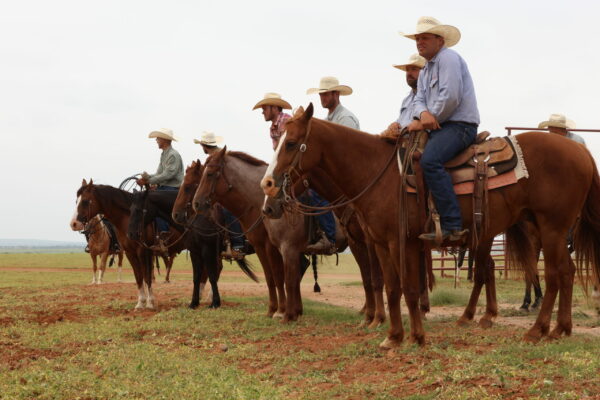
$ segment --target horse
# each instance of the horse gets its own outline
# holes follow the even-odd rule
[[[122,270],[123,252],[119,247],[118,251],[111,247],[112,241],[110,231],[101,215],[98,215],[85,225],[82,231],[86,238],[88,244],[86,249],[89,253],[92,260],[93,268],[93,276],[91,284],[101,284],[105,273],[108,257],[112,255],[110,263],[111,267],[114,260],[114,256],[117,255],[118,277],[118,282],[122,282]],[[100,270],[98,270],[97,263],[98,256],[100,256]]]
[[[127,233],[129,222],[131,204],[133,195],[129,192],[106,185],[95,185],[91,179],[89,185],[84,178],[76,195],[77,199],[75,212],[69,226],[74,230],[79,230],[80,224],[85,224],[97,215],[101,214],[112,223],[116,231],[117,238],[124,252],[132,267],[138,289],[138,299],[135,309],[149,308],[154,310],[154,296],[152,290],[152,272],[150,260],[152,256],[151,252],[139,243],[128,238]],[[169,248],[169,256],[173,256],[178,253],[175,249]]]
[[[600,272],[600,181],[593,157],[584,147],[560,136],[528,132],[516,136],[529,176],[513,184],[488,191],[488,225],[480,234],[477,248],[473,249],[476,263],[475,281],[469,302],[458,322],[463,325],[473,319],[481,288],[486,285],[486,310],[479,323],[485,327],[491,326],[497,314],[494,274],[487,266],[494,237],[503,232],[512,234],[510,229],[520,220],[533,221],[540,232],[545,258],[546,294],[535,323],[525,334],[524,340],[537,341],[547,334],[553,338],[572,334],[571,306],[575,269],[584,281],[583,270],[589,266],[597,283]],[[418,307],[419,281],[419,259],[424,245],[417,237],[422,230],[419,221],[419,208],[415,194],[406,194],[405,208],[400,209],[401,183],[399,168],[395,162],[397,148],[376,136],[314,118],[311,103],[305,111],[301,109],[286,124],[287,130],[261,183],[264,193],[275,198],[282,189],[285,180],[294,182],[317,167],[323,169],[342,190],[363,218],[374,241],[379,259],[384,271],[384,278],[390,304],[390,329],[386,338],[380,345],[383,349],[400,346],[404,336],[399,305],[395,300],[404,294],[410,317],[410,340],[424,346],[425,336]],[[576,268],[570,263],[565,238],[580,213],[580,219],[575,230]],[[458,196],[465,226],[471,226],[473,205],[471,196]],[[560,291],[557,323],[549,333],[553,306]],[[407,234],[401,234],[401,212],[407,217]],[[522,256],[517,248],[516,258]],[[384,264],[387,258],[393,263]]]
[[[288,216],[288,220],[262,220],[261,209],[264,197],[259,185],[261,178],[268,167],[266,163],[242,152],[228,152],[225,148],[208,157],[200,183],[192,202],[193,209],[199,213],[207,213],[215,202],[220,203],[239,219],[251,242],[257,248],[264,246],[273,246],[277,251],[270,250],[272,257],[269,266],[274,273],[275,281],[278,291],[278,302],[283,309],[282,322],[296,321],[303,311],[300,289],[300,282],[305,270],[301,265],[304,258],[303,254],[307,245],[308,232],[305,226],[303,217],[297,214]],[[254,229],[261,229],[260,225],[264,226],[267,235],[250,235]],[[285,293],[281,291],[281,282],[276,281],[279,277],[283,277]],[[338,237],[338,243],[346,239]],[[273,300],[270,293],[270,307]],[[339,237],[340,229],[336,229]]]
[[[169,221],[170,226],[179,231],[172,242],[166,244],[169,248],[174,247],[179,251],[189,249],[193,267],[193,285],[192,300],[189,307],[193,309],[199,307],[200,297],[200,278],[206,268],[212,291],[212,301],[207,308],[218,308],[222,305],[217,283],[222,269],[222,261],[220,255],[220,247],[222,238],[216,226],[207,218],[199,216],[184,228],[174,222],[171,218],[172,211],[178,192],[168,191],[145,190],[133,193],[133,199],[130,209],[130,216],[128,231],[128,237],[147,246],[147,242],[154,237],[154,230],[149,228],[157,216]],[[246,275],[256,282],[259,282],[246,260],[235,260],[238,265]]]

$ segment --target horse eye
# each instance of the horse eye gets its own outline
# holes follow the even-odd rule
[[[285,143],[286,149],[287,150],[291,150],[295,147],[297,143],[293,141],[288,141]]]

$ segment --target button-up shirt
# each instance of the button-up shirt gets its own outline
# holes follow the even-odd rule
[[[169,147],[163,150],[160,158],[160,162],[156,173],[151,175],[148,180],[149,184],[154,184],[162,186],[170,186],[177,187],[181,185],[184,176],[183,163],[180,155],[171,145]]]
[[[584,145],[585,147],[586,145],[585,140],[579,135],[568,131],[566,137],[576,142]]]
[[[458,121],[476,124],[478,125],[480,121],[474,87],[467,65],[461,56],[453,50],[444,47],[429,61],[420,72],[413,116],[418,117],[425,111],[429,111],[437,120],[441,124],[447,121]]]
[[[414,111],[414,99],[416,94],[412,89],[408,95],[403,101],[400,110],[399,116],[397,122],[400,126],[401,129],[406,127],[413,121]]]
[[[291,116],[283,112],[280,112],[276,120],[272,122],[270,129],[270,136],[272,140],[274,150],[276,149],[279,142],[280,137],[282,136],[285,131],[285,123]]]
[[[349,127],[354,129],[359,130],[360,128],[359,122],[356,116],[351,112],[340,104],[338,104],[333,112],[329,113],[326,118],[328,121]]]

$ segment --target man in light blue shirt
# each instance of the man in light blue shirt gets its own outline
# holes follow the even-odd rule
[[[454,241],[462,239],[469,230],[463,230],[460,209],[450,176],[444,168],[444,164],[474,142],[480,120],[473,83],[467,65],[460,55],[449,48],[455,45],[460,39],[460,31],[455,27],[443,24],[431,17],[421,17],[417,24],[416,33],[403,36],[415,40],[419,54],[426,59],[427,63],[420,73],[416,95],[414,101],[414,119],[409,126],[409,131],[429,130],[429,139],[420,162],[424,173],[425,181],[431,193],[440,216],[443,240],[447,239]],[[421,240],[435,241],[435,232],[421,234]]]
[[[407,96],[403,101],[400,110],[399,117],[396,121],[399,125],[400,130],[408,126],[413,121],[414,111],[414,99],[417,92],[418,80],[420,72],[425,65],[427,61],[426,59],[417,54],[412,54],[406,64],[398,65],[394,65],[394,67],[406,72],[406,81],[411,90]]]

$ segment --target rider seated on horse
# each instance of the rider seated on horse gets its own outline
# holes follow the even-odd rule
[[[228,239],[225,249],[220,256],[230,259],[240,260],[244,258],[245,254],[245,248],[246,238],[243,232],[240,222],[228,210],[223,207],[219,207],[223,220],[224,224],[229,232]],[[219,136],[215,136],[213,132],[204,131],[201,136],[200,140],[194,139],[194,143],[201,145],[205,154],[210,155],[221,150],[221,147],[217,146],[223,141],[223,138]]]
[[[156,138],[158,148],[162,150],[159,165],[155,174],[148,174],[145,170],[142,174],[142,177],[136,181],[140,186],[149,185],[155,186],[155,190],[164,191],[178,191],[183,179],[184,174],[183,163],[180,154],[173,148],[171,144],[173,140],[177,141],[171,129],[162,128],[151,132],[148,137],[151,138]],[[159,217],[155,219],[156,225],[158,244],[152,248],[162,253],[167,253],[168,249],[165,243],[167,239],[169,229],[169,225],[167,221]]]

